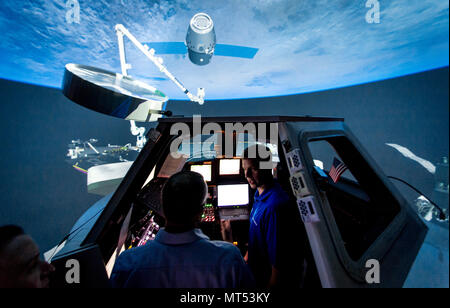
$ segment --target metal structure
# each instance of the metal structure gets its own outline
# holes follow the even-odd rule
[[[298,208],[297,214],[301,219],[298,225],[288,226],[294,230],[302,226],[304,235],[294,233],[289,237],[293,250],[305,246],[309,251],[305,260],[314,272],[311,277],[316,277],[320,287],[401,287],[409,274],[427,233],[427,228],[408,203],[343,122],[343,118],[281,117],[265,117],[201,118],[201,128],[214,124],[218,139],[226,145],[226,138],[232,138],[231,143],[236,145],[236,133],[228,137],[224,132],[227,126],[238,124],[255,124],[258,128],[258,134],[263,133],[268,136],[269,125],[273,124],[279,127],[277,146],[280,160],[276,172],[279,181],[295,200]],[[64,282],[64,268],[66,260],[76,257],[81,263],[88,262],[87,266],[81,265],[85,279],[83,286],[88,287],[100,286],[107,283],[108,276],[120,251],[127,248],[120,239],[127,238],[139,243],[142,238],[151,240],[153,234],[145,234],[145,230],[155,230],[147,224],[140,227],[140,222],[149,221],[149,214],[156,219],[161,211],[159,196],[167,177],[191,164],[186,156],[175,159],[171,156],[171,144],[180,136],[171,134],[172,126],[182,123],[189,127],[191,140],[195,140],[194,123],[192,118],[161,118],[156,129],[150,130],[147,136],[148,141],[115,192],[96,203],[75,225],[60,251],[56,252],[52,262],[60,270],[61,276],[53,282],[60,287],[72,287]],[[343,179],[340,183],[333,183],[323,170],[318,173],[310,147],[311,143],[322,140],[333,143],[342,159],[357,179],[358,183]],[[368,269],[366,265],[376,259],[380,264],[382,281],[377,284],[370,284],[367,280]],[[223,156],[204,157],[214,166]],[[218,220],[203,222],[205,228]],[[314,279],[305,283],[312,286]],[[227,178],[221,180],[231,181]]]
[[[128,37],[133,44],[163,73],[182,91],[186,94],[191,101],[199,103],[201,106],[204,102],[205,92],[203,88],[199,88],[197,95],[193,95],[189,90],[187,90],[179,80],[173,76],[163,64],[163,58],[155,56],[155,51],[154,49],[142,44],[122,25],[118,23],[115,28],[117,34],[119,46],[120,60],[122,72],[122,76],[127,76],[127,70],[131,68],[130,64],[126,62],[126,58],[124,42],[123,38],[124,36]]]

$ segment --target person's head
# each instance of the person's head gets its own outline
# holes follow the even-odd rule
[[[207,185],[202,175],[198,173],[190,171],[184,171],[172,175],[164,186],[162,192],[162,205],[167,225],[193,227],[200,218],[207,195]]]
[[[55,270],[53,266],[44,261],[40,260],[40,253],[38,247],[31,237],[24,233],[23,229],[17,226],[10,225],[0,227],[0,288],[10,287],[17,288],[39,288],[48,287],[50,273]]]
[[[270,151],[266,146],[260,145],[254,145],[245,149],[242,155],[242,165],[244,172],[246,178],[251,188],[254,189],[260,188],[272,183],[273,182],[272,167],[272,155]]]

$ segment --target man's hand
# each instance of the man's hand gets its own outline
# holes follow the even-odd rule
[[[272,266],[272,272],[268,287],[269,288],[275,288],[279,285],[280,281],[280,273],[276,268]]]
[[[228,242],[233,243],[233,239],[231,225],[231,221],[229,220],[220,220],[221,231],[222,237],[223,240]]]

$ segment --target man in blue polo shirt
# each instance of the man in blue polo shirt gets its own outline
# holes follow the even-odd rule
[[[250,222],[248,252],[246,259],[253,273],[258,287],[275,287],[280,286],[295,287],[300,284],[301,274],[301,256],[295,262],[295,247],[288,247],[294,243],[289,243],[289,229],[298,231],[299,223],[293,223],[298,212],[294,211],[288,195],[274,178],[272,174],[270,150],[262,146],[252,146],[245,150],[242,157],[242,165],[247,180],[252,189],[256,190],[252,209],[250,215]],[[265,160],[260,157],[264,152],[269,157]]]

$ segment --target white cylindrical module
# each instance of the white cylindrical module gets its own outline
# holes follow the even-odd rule
[[[199,13],[195,15],[191,19],[186,37],[186,45],[188,49],[189,57],[192,62],[198,65],[205,65],[209,63],[212,57],[216,43],[216,37],[214,29],[214,25],[212,20],[210,16],[205,13]]]

